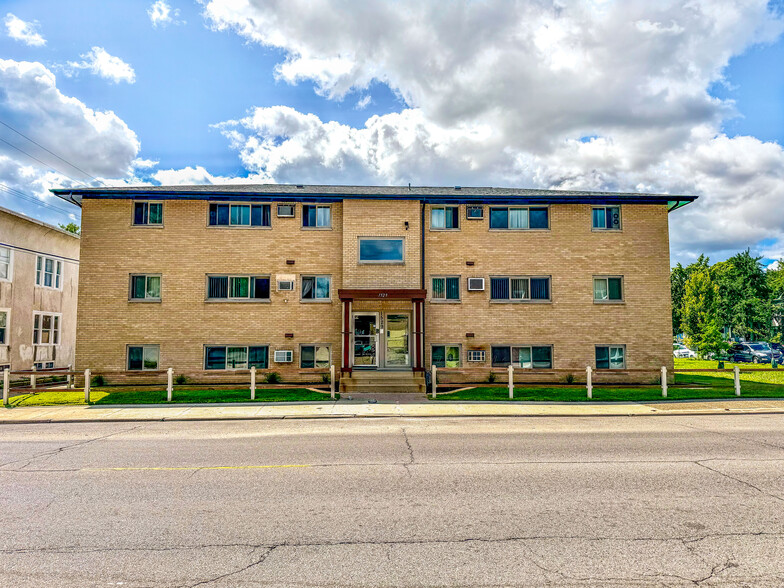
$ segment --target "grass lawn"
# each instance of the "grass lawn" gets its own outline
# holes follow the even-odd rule
[[[142,404],[168,404],[166,390],[114,390],[110,388],[92,388],[90,405]],[[249,389],[210,389],[174,390],[172,403],[218,403],[251,402]],[[10,406],[78,405],[84,403],[84,391],[50,390],[33,394],[14,396],[9,399]],[[257,389],[255,402],[305,402],[330,400],[329,394],[305,389]]]
[[[784,367],[776,371],[764,371],[757,373],[741,373],[740,375],[742,390],[746,382],[754,382],[770,384],[777,384],[784,387]],[[718,362],[714,360],[680,359],[675,357],[675,369],[716,369],[718,366]],[[729,362],[725,362],[725,369],[732,370],[736,365],[742,370],[759,370],[765,368],[770,369],[770,364],[733,363]],[[718,379],[719,378],[728,379],[732,382],[734,375],[732,371],[708,373],[697,373],[693,376],[705,376]],[[687,376],[691,377],[691,374],[676,374],[679,376]]]

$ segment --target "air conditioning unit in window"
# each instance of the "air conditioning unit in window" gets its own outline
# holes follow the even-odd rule
[[[485,291],[485,278],[468,278],[468,291]]]
[[[277,291],[294,291],[294,281],[290,280],[279,280],[277,283]]]
[[[293,360],[293,350],[274,350],[274,363],[291,363]]]
[[[294,217],[294,204],[277,204],[277,217]]]

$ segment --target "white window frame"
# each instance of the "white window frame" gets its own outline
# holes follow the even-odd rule
[[[38,254],[36,260],[36,278],[35,283],[37,287],[55,290],[62,290],[63,282],[63,271],[64,264],[62,260],[52,256],[42,255]],[[53,269],[52,276],[53,286],[49,286],[45,285],[45,275],[50,272],[46,272],[46,262],[51,260]]]
[[[128,344],[126,347],[126,370],[135,372],[146,371],[156,371],[160,370],[161,361],[160,358],[160,345],[156,344]],[[130,366],[130,348],[142,347],[142,369],[132,369]],[[158,356],[156,366],[155,368],[147,368],[144,366],[146,349],[156,349]]]
[[[492,348],[508,348],[510,352],[510,363],[517,369],[531,370],[534,369],[544,369],[542,370],[554,369],[555,362],[554,359],[554,344],[526,344],[496,344],[491,346],[491,366],[492,364]],[[533,368],[533,357],[532,350],[534,347],[541,348],[550,348],[550,368]],[[522,366],[519,360],[515,360],[513,356],[513,349],[525,348],[529,349],[529,356],[531,359],[531,367],[526,367]],[[501,366],[492,366],[495,367],[503,367]]]
[[[607,205],[603,206],[591,206],[590,222],[592,231],[606,232],[604,231],[615,232],[622,231],[623,227],[623,218],[621,209],[621,205]],[[594,211],[600,209],[605,211],[604,217],[606,222],[606,210],[609,208],[617,208],[618,210],[619,221],[618,228],[608,227],[595,227],[593,224],[593,219]]]
[[[501,205],[490,205],[488,213],[488,229],[491,231],[547,231],[551,230],[551,223],[550,206],[546,205],[540,205],[518,206],[511,205],[507,206]],[[543,228],[539,227],[535,228],[530,228],[530,209],[545,209],[547,212],[547,227]],[[513,210],[526,210],[526,227],[518,228],[509,228],[509,211]],[[507,209],[507,227],[492,227],[492,209],[503,209]]]
[[[302,205],[302,221],[301,228],[304,230],[330,230],[332,227],[332,204],[304,203]],[[304,225],[307,217],[306,212],[306,206],[312,206],[316,207],[316,225],[310,226]],[[329,224],[323,225],[318,224],[319,218],[318,210],[325,208],[329,210]]]
[[[432,302],[447,303],[457,303],[461,302],[461,276],[449,275],[439,275],[435,276],[431,276],[431,294],[430,298]],[[446,297],[447,290],[446,279],[456,279],[458,283],[458,298],[454,299]],[[444,289],[443,287],[444,297],[436,297],[435,295],[436,289],[434,285],[434,280],[444,280]]]
[[[220,201],[218,202],[208,202],[207,211],[207,228],[212,229],[225,229],[229,228],[240,229],[272,229],[272,220],[271,222],[272,215],[271,204],[264,202],[226,202]],[[210,205],[223,205],[229,207],[229,224],[210,224]],[[266,225],[252,225],[252,205],[261,206],[270,206],[270,224]],[[232,208],[240,206],[247,206],[249,211],[248,224],[232,223]],[[263,221],[263,212],[262,219]]]
[[[331,302],[332,300],[333,289],[331,275],[323,274],[302,274],[300,277],[300,301],[306,303],[324,303]],[[326,298],[316,297],[317,289],[317,281],[321,278],[326,278],[329,282],[329,296]],[[304,298],[304,280],[307,278],[314,278],[313,297],[311,298]]]
[[[248,364],[249,362],[249,349],[252,347],[262,347],[266,348],[266,368],[258,368],[256,369],[269,369],[271,361],[270,356],[270,344],[238,344],[234,345],[228,344],[205,344],[203,350],[203,367],[204,371],[213,372],[226,371],[249,370]],[[223,348],[225,352],[224,368],[207,368],[207,350],[210,348]],[[238,349],[245,348],[245,367],[228,367],[228,349]]]
[[[592,282],[593,294],[593,299],[596,304],[621,304],[625,302],[625,288],[624,277],[620,275],[595,275]],[[609,279],[619,279],[621,284],[621,299],[609,299]],[[606,299],[601,299],[596,297],[596,289],[595,282],[597,281],[604,281],[606,285],[606,289],[608,296]]]
[[[0,326],[3,331],[3,338],[1,342],[0,340],[0,345],[10,345],[11,308],[0,308],[0,314],[5,314],[5,327]]]
[[[483,349],[468,349],[467,352],[467,362],[474,363],[486,363],[486,351]]]
[[[5,246],[0,246],[0,250],[7,250],[9,254],[7,265],[7,274],[5,278],[0,277],[0,282],[12,282],[13,280],[14,253],[14,248]]]
[[[595,344],[594,365],[594,369],[606,369],[610,371],[616,370],[621,371],[627,369],[628,360],[627,355],[627,346],[624,344]],[[623,353],[623,367],[611,367],[611,363],[608,363],[608,368],[598,368],[596,360],[596,349],[604,347],[608,348],[608,362],[610,361],[612,349],[622,349]]]
[[[255,274],[251,275],[247,274],[236,275],[228,274],[206,274],[205,294],[206,292],[205,300],[209,302],[271,302],[272,282],[271,275],[267,274]],[[227,289],[227,297],[223,298],[213,297],[209,297],[209,284],[210,278],[227,278],[228,282]],[[252,280],[258,278],[266,278],[269,282],[270,295],[266,298],[255,298],[251,296],[252,292]],[[248,297],[231,297],[231,287],[232,279],[248,278]]]
[[[299,345],[299,369],[328,369],[332,361],[332,353],[331,345],[324,343],[307,343]],[[314,347],[314,367],[304,367],[302,364],[303,355],[301,350],[305,347]],[[316,365],[316,353],[318,348],[326,348],[328,353],[327,365],[320,367]]]
[[[164,203],[160,200],[131,200],[131,226],[136,227],[148,227],[161,228],[164,224]],[[161,223],[149,223],[149,204],[160,204],[161,208]],[[148,204],[144,223],[135,223],[136,217],[135,212],[137,203],[142,204]]]
[[[362,237],[358,237],[357,248],[357,263],[363,265],[405,265],[406,261],[406,238],[401,236],[400,237],[392,236],[373,237],[371,236],[364,236]],[[394,240],[402,242],[402,253],[401,260],[372,260],[364,261],[361,257],[361,245],[363,240],[372,241]]]
[[[543,275],[517,276],[510,276],[494,275],[490,277],[488,291],[490,303],[552,303],[552,277]],[[533,299],[531,296],[531,279],[545,279],[549,280],[548,289],[549,298],[545,299]],[[509,298],[503,299],[498,299],[492,298],[492,279],[507,279],[509,282],[508,288],[509,292]],[[511,280],[516,280],[519,279],[527,280],[528,284],[527,291],[527,297],[519,298],[513,298]]]
[[[433,231],[460,231],[460,209],[459,205],[431,205],[430,210],[430,221],[429,228]],[[457,216],[458,225],[455,227],[446,227],[446,213],[447,209],[457,209]],[[442,210],[444,213],[444,226],[442,227],[435,226],[433,222],[433,213],[437,210]]]
[[[42,346],[58,346],[61,344],[62,324],[62,313],[54,313],[35,311],[33,313],[33,345]],[[49,343],[42,343],[43,325],[43,317],[51,316],[51,326],[49,330]],[[36,328],[36,316],[38,319]]]
[[[161,274],[133,273],[135,274],[129,274],[129,289],[128,298],[130,302],[161,302],[162,296],[162,279]],[[133,298],[133,282],[135,277],[140,277],[145,276],[145,286],[144,297],[140,298]],[[148,297],[147,295],[149,278],[157,278],[159,279],[159,297]]]
[[[484,212],[485,207],[482,205],[466,205],[466,220],[481,220],[485,219]],[[469,209],[479,209],[482,214],[476,217],[469,216]]]
[[[296,203],[276,203],[276,216],[280,218],[294,218],[296,214]],[[280,206],[290,206],[292,210],[292,214],[280,214]]]
[[[430,345],[430,353],[431,365],[435,365],[433,358],[433,351],[434,347],[444,347],[444,367],[438,366],[439,369],[458,369],[463,367],[462,356],[462,345],[457,343],[447,344],[443,344],[435,343]],[[447,348],[458,348],[458,365],[455,367],[447,367],[447,362],[446,358]]]

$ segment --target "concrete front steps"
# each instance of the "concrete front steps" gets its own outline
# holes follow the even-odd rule
[[[426,393],[426,386],[423,372],[402,371],[361,370],[353,369],[351,376],[346,375],[340,378],[340,393]]]

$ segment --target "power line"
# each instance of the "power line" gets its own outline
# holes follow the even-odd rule
[[[34,140],[2,121],[0,121],[1,124],[29,141],[55,157],[93,180],[98,182],[102,185],[106,185],[103,182],[62,157],[53,152]]]
[[[43,161],[28,153],[22,149],[16,146],[2,138],[0,138],[0,142],[2,142],[6,144],[27,156],[32,159],[40,163],[50,169],[61,174],[78,183],[86,186],[87,185],[84,181],[76,179],[63,172],[59,170],[53,166]]]
[[[14,188],[12,188],[4,184],[0,183],[0,190],[4,191],[11,195],[15,196],[21,199],[32,203],[41,206],[53,209],[65,214],[72,215],[73,211],[66,210],[55,205],[49,203],[41,199],[23,192]]]

